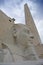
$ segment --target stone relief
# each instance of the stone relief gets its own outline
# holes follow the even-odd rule
[[[31,43],[32,40],[30,38],[30,33],[31,33],[29,29],[25,26],[23,24],[23,27],[20,27],[20,31],[17,26],[16,28],[17,25],[12,28],[12,33],[15,43],[14,41],[14,46],[12,43],[13,47],[13,50],[10,49],[8,44],[8,46],[7,46],[3,43],[1,43],[0,50],[0,55],[1,59],[0,57],[0,62],[17,62],[29,60],[37,60],[37,57],[34,49],[34,45],[32,44]],[[32,34],[32,36],[33,36],[33,35]],[[32,37],[32,39],[33,39],[33,38]],[[29,40],[30,40],[30,41],[29,42]],[[10,45],[11,47],[11,44]]]
[[[26,28],[26,26],[24,26],[24,28],[21,28],[22,29],[17,31],[16,27],[15,27],[15,30],[13,30],[14,33],[13,34],[14,35],[14,39],[15,39],[15,35],[16,35],[16,46],[19,47],[21,52],[17,53],[19,55],[23,57],[23,60],[36,60],[36,55],[35,55],[35,52],[33,51],[33,48],[34,47],[33,44],[31,44],[31,42],[32,40],[30,39],[30,36],[32,37],[32,39],[33,39],[34,36],[33,35],[30,35],[31,32],[30,32],[30,30],[28,30],[28,28]],[[17,32],[16,31],[17,31]],[[15,33],[16,32],[16,33]],[[30,40],[30,41],[29,40]],[[18,50],[19,51],[19,50]],[[15,53],[16,53],[16,52]],[[22,52],[22,53],[21,53]]]

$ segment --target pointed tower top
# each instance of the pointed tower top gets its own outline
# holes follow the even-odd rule
[[[25,3],[24,6],[27,6],[27,3]]]
[[[24,6],[25,16],[25,23],[28,24],[28,22],[26,21],[34,22],[34,21],[31,14],[30,9],[28,7],[27,2]]]

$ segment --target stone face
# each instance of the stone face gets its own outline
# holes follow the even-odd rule
[[[12,33],[15,41],[14,46],[15,47],[14,49],[16,50],[13,51],[15,53],[14,56],[16,55],[17,56],[19,57],[20,56],[22,58],[22,60],[36,60],[37,59],[36,53],[33,51],[34,50],[34,47],[33,44],[31,44],[31,41],[32,41],[30,37],[30,33],[32,35],[31,31],[26,27],[26,25],[23,25],[23,24],[14,24],[13,28],[12,28]],[[19,60],[19,58],[17,58],[18,60],[15,60],[18,61]],[[15,31],[17,31],[15,32]],[[14,34],[16,34],[14,35]],[[17,35],[15,36],[15,35]],[[15,38],[16,38],[16,39]],[[21,59],[20,59],[21,60]]]

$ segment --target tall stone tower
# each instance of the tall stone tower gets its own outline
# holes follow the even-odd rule
[[[27,5],[27,4],[24,5],[25,17],[25,22],[28,27],[29,29],[30,27],[30,29],[33,34],[34,40],[33,38],[33,43],[36,45],[41,43],[41,42],[38,32],[34,23],[34,21],[32,17],[29,9]]]

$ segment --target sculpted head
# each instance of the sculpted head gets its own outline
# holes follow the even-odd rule
[[[16,42],[15,42],[20,49],[22,49],[22,50],[24,54],[25,59],[32,59],[30,60],[36,59],[35,56],[35,54],[33,50],[34,46],[31,46],[34,44],[31,44],[31,40],[32,41],[34,37],[31,32],[26,26],[27,25],[19,24],[15,24],[13,28],[13,35]],[[24,52],[24,50],[25,50],[25,51]]]
[[[13,32],[14,40],[16,37],[17,44],[21,45],[22,46],[28,46],[29,39],[30,40],[31,40],[30,36],[31,34],[30,30],[25,26],[27,25],[19,24],[15,24],[13,28]]]

